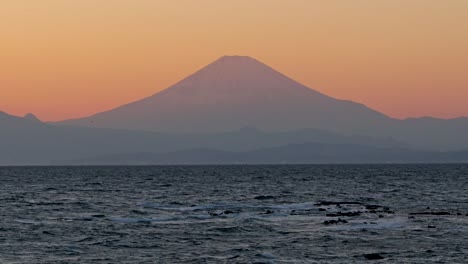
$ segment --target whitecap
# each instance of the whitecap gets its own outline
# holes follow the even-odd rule
[[[41,224],[41,222],[36,221],[32,220],[22,219],[17,219],[13,221],[15,222],[25,224],[35,224],[33,225]]]

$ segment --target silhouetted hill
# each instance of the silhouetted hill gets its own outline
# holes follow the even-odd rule
[[[206,134],[169,134],[137,131],[56,125],[42,123],[31,115],[23,118],[9,115],[5,113],[0,113],[0,165],[32,165],[36,164],[45,165],[54,160],[71,160],[104,155],[112,155],[120,153],[138,153],[142,152],[161,153],[179,151],[197,148],[218,149],[222,151],[249,151],[260,148],[266,148],[288,144],[308,142],[343,143],[365,144],[386,147],[399,147],[404,145],[391,139],[384,139],[354,136],[345,136],[325,131],[307,129],[296,131],[273,133],[264,132],[254,128],[244,128],[226,133]]]
[[[34,114],[30,113],[29,113],[25,115],[24,118],[24,119],[35,122],[38,123],[36,122],[40,122],[42,121],[38,119]]]

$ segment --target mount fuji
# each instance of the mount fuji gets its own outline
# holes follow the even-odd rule
[[[58,122],[59,125],[66,125],[136,130],[170,133],[220,133],[234,131],[244,127],[254,127],[265,131],[276,132],[304,129],[318,129],[346,135],[360,135],[395,139],[420,149],[433,150],[453,150],[468,147],[468,118],[462,118],[449,120],[432,118],[422,118],[401,120],[388,117],[384,114],[352,101],[335,99],[303,85],[260,62],[247,56],[224,56],[170,87],[147,98],[104,112],[83,118]]]
[[[328,130],[338,130],[342,132],[368,132],[366,127],[368,122],[377,124],[390,121],[389,117],[356,103],[335,99],[313,90],[287,77],[264,64],[252,58],[244,56],[224,56],[193,74],[165,90],[142,100],[128,104],[112,110],[81,119],[65,121],[64,124],[110,128],[118,128],[175,133],[212,133],[233,131],[243,127],[255,127],[259,129],[270,131],[285,131],[304,128],[318,128]]]

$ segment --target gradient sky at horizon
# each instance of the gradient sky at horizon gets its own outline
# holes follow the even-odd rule
[[[44,120],[58,120],[85,116],[112,108],[153,94],[164,89],[223,55],[248,55],[263,62],[307,86],[334,97],[356,101],[397,118],[428,116],[448,118],[468,115],[468,0],[356,0],[350,1],[328,0],[241,0],[234,1],[195,0],[15,0],[0,2],[0,110],[17,115],[33,112]]]

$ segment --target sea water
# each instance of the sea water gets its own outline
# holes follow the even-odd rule
[[[370,261],[392,263],[468,263],[468,165],[414,165],[215,166],[96,167],[0,167],[0,263],[361,263]]]

